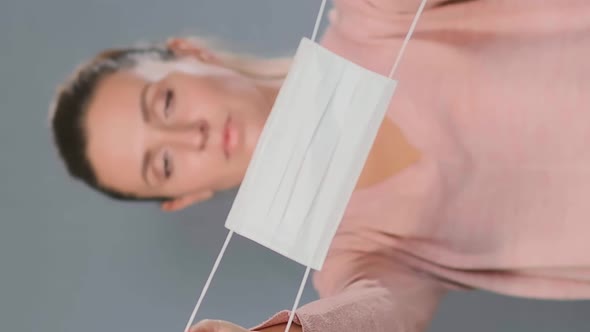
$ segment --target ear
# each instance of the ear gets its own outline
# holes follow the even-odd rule
[[[196,193],[187,195],[164,202],[161,205],[161,210],[168,212],[173,212],[181,210],[189,206],[209,199],[213,196],[214,192],[212,191],[203,191]]]
[[[199,45],[195,42],[188,39],[180,38],[172,38],[167,41],[167,47],[177,55],[180,56],[191,56],[195,57],[201,61],[205,63],[215,64],[219,64],[219,59],[211,52],[203,46]]]

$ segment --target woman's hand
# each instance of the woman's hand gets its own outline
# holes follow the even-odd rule
[[[228,322],[220,320],[203,320],[198,323],[190,328],[189,332],[249,332],[249,330]]]
[[[249,332],[251,331],[236,325],[229,322],[218,320],[204,320],[190,328],[189,332]],[[287,326],[284,324],[271,327],[260,330],[260,332],[283,332]],[[303,330],[300,326],[293,324],[291,327],[289,332],[300,332]]]

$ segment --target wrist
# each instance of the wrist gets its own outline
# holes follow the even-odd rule
[[[285,327],[286,329],[287,324],[281,324],[273,326],[254,331],[255,332],[285,332]],[[292,324],[289,330],[289,332],[303,332],[303,331],[302,327],[296,324]]]

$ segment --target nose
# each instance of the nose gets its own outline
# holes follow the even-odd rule
[[[159,129],[157,136],[160,141],[165,144],[178,145],[189,147],[192,149],[202,150],[206,147],[209,136],[210,129],[208,123],[205,121],[199,121],[189,125],[163,128]]]

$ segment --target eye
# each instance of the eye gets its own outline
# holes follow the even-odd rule
[[[167,179],[171,177],[173,169],[172,164],[172,159],[169,152],[165,151],[163,154],[162,161],[163,165],[162,169],[164,174],[164,178]]]
[[[167,89],[164,94],[164,102],[163,109],[162,111],[165,118],[167,118],[171,115],[174,98],[174,94],[173,90],[169,89]]]

